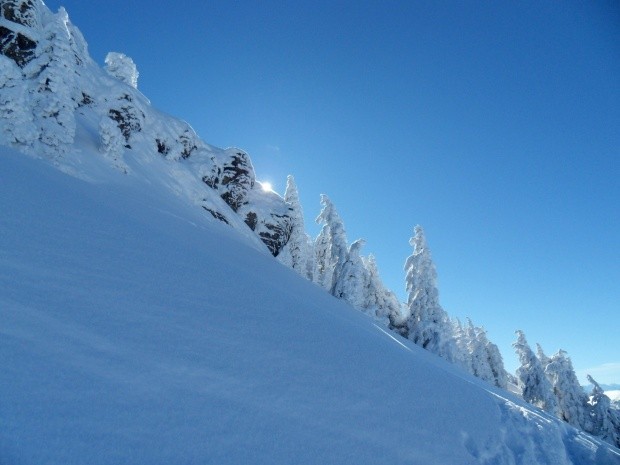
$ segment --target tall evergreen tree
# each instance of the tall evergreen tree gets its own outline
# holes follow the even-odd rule
[[[470,337],[469,333],[458,318],[451,321],[452,328],[451,333],[452,333],[456,348],[454,363],[473,375],[474,373],[472,363],[473,363],[469,348],[470,344]],[[471,322],[468,318],[468,327]]]
[[[284,262],[302,276],[308,279],[312,279],[308,272],[309,251],[308,244],[308,236],[305,231],[303,213],[296,184],[292,175],[287,176],[287,184],[284,196],[284,201],[289,205],[291,221],[291,234],[288,242],[285,248],[285,253],[278,254],[278,259]]]
[[[389,328],[402,334],[403,331],[406,327],[406,320],[403,315],[402,306],[395,294],[384,286],[379,274],[374,255],[370,255],[363,261],[368,274],[366,297],[366,312],[386,322]]]
[[[13,144],[27,147],[32,145],[38,137],[38,133],[33,121],[33,115],[27,102],[26,95],[26,87],[23,82],[23,78],[21,70],[15,62],[3,55],[0,55],[0,132],[6,141]]]
[[[346,301],[356,308],[362,310],[366,310],[368,306],[368,291],[369,277],[360,254],[361,247],[366,243],[363,239],[358,239],[352,243],[348,250],[346,259],[342,265],[337,279],[334,284],[334,296],[338,297]]]
[[[503,389],[507,389],[509,376],[504,366],[503,359],[500,351],[497,345],[487,339],[486,345],[486,349],[489,362],[493,376],[493,383],[494,385]]]
[[[346,235],[343,223],[333,204],[325,194],[321,194],[321,198],[322,210],[316,220],[317,224],[324,225],[315,242],[315,256],[316,260],[315,273],[315,281],[327,290],[334,296],[336,284],[339,280],[342,273],[342,268],[348,257],[348,249]]]
[[[537,356],[540,362],[544,369],[546,369],[546,366],[551,362],[550,358],[546,356],[541,346],[537,342],[536,347],[537,345]]]
[[[74,140],[76,129],[76,124],[74,112],[76,105],[72,95],[76,92],[74,67],[75,62],[68,25],[68,15],[64,9],[60,8],[59,12],[46,26],[43,32],[43,37],[37,50],[37,57],[24,68],[27,75],[36,81],[37,85],[32,98],[36,126],[40,129],[41,150],[49,157],[54,158],[61,156],[68,151]]]
[[[620,448],[620,416],[616,410],[611,408],[610,400],[598,383],[588,374],[587,379],[594,386],[589,401],[590,407],[590,415],[592,422],[592,428],[590,433]]]
[[[517,340],[513,345],[520,361],[520,366],[517,370],[517,377],[520,388],[522,392],[523,399],[531,404],[557,416],[558,408],[551,385],[546,376],[543,368],[540,362],[528,344],[523,331],[516,331],[517,336]]]
[[[495,379],[490,363],[488,352],[486,347],[488,342],[484,329],[482,328],[475,327],[472,322],[468,318],[468,324],[465,330],[467,335],[468,347],[471,362],[471,371],[473,375],[494,385]]]
[[[417,344],[428,350],[449,360],[454,359],[454,355],[450,347],[452,341],[451,328],[447,315],[440,305],[436,283],[437,275],[425,237],[424,232],[421,226],[415,226],[414,235],[410,240],[410,244],[413,248],[413,253],[405,262],[406,278],[406,289],[408,293],[408,301],[409,315],[407,322],[408,338]]]
[[[561,350],[549,358],[545,356],[540,346],[538,346],[539,359],[546,361],[545,373],[552,386],[553,392],[557,400],[558,406],[558,417],[575,427],[584,430],[590,429],[589,423],[588,404],[588,399],[577,378],[570,359],[565,351]]]
[[[104,116],[101,120],[99,125],[100,147],[100,152],[107,158],[112,161],[114,167],[124,172],[128,172],[128,168],[123,159],[123,153],[125,149],[124,145],[125,141],[123,136],[117,124],[107,116]]]

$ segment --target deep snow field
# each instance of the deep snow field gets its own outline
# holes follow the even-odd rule
[[[0,464],[384,464],[600,464],[620,464],[619,451],[458,370],[409,342],[393,336],[373,320],[332,297],[274,260],[260,242],[218,222],[165,187],[166,180],[147,176],[166,160],[129,160],[132,174],[124,175],[99,161],[96,154],[81,153],[80,172],[92,174],[89,181],[70,176],[44,162],[0,147]]]

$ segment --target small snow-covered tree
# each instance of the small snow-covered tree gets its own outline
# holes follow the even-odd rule
[[[99,132],[101,144],[100,149],[101,153],[112,162],[115,167],[123,172],[127,172],[128,168],[124,161],[122,156],[125,149],[125,140],[116,122],[115,122],[105,115],[101,120],[99,126]]]
[[[287,176],[287,184],[284,196],[284,200],[289,206],[291,221],[291,234],[288,242],[285,248],[286,252],[278,255],[278,259],[284,262],[298,273],[308,279],[312,279],[308,274],[309,249],[308,248],[308,236],[305,231],[303,213],[296,184],[292,175]]]
[[[26,99],[27,89],[24,83],[21,70],[14,61],[0,54],[0,135],[5,143],[23,146],[31,146],[38,137],[37,131],[33,121],[33,116]]]
[[[599,437],[607,442],[620,448],[620,417],[615,409],[611,408],[610,400],[598,383],[589,375],[587,375],[588,381],[593,385],[593,389],[589,399],[590,411],[590,417],[592,424],[591,428],[588,432],[595,436]]]
[[[334,296],[335,287],[342,273],[342,267],[347,259],[348,249],[346,235],[343,223],[333,204],[325,194],[321,194],[321,198],[322,210],[316,220],[317,223],[323,226],[315,242],[315,281],[327,290]]]
[[[537,349],[537,356],[540,362],[544,369],[546,369],[546,366],[551,362],[551,358],[548,357],[544,352],[540,344],[536,343]]]
[[[367,271],[368,281],[367,279],[366,301],[365,306],[366,312],[385,322],[390,329],[400,333],[406,328],[406,320],[403,315],[402,306],[395,294],[390,290],[385,287],[379,275],[375,257],[370,254],[367,258],[363,259],[364,265]]]
[[[320,232],[316,238],[313,245],[314,251],[314,263],[313,278],[314,282],[329,292],[331,289],[334,270],[330,255],[331,239],[330,229],[327,224],[323,224]]]
[[[338,279],[335,283],[333,295],[346,301],[356,308],[362,310],[367,308],[368,273],[367,272],[360,254],[361,247],[366,243],[363,239],[359,239],[352,243],[348,250],[347,257],[342,265]]]
[[[26,75],[35,81],[36,85],[32,96],[34,120],[35,124],[39,130],[39,137],[42,151],[49,157],[54,158],[61,156],[68,151],[74,140],[76,129],[76,124],[74,112],[76,104],[72,97],[76,93],[75,82],[74,59],[68,27],[68,15],[64,9],[60,8],[59,12],[46,26],[43,32],[43,38],[40,42],[36,58],[26,65],[24,69]]]
[[[493,379],[492,381],[494,385],[503,389],[507,389],[508,383],[508,374],[505,368],[502,356],[497,345],[487,339],[486,345],[485,346],[491,370],[493,375]]]
[[[135,64],[131,58],[121,53],[115,52],[109,52],[105,59],[105,69],[107,73],[125,83],[135,88],[137,88],[139,73]]]
[[[315,278],[314,275],[316,267],[315,259],[316,255],[315,249],[315,245],[314,241],[309,234],[306,233],[306,248],[307,252],[306,271],[306,276],[310,281],[315,282]]]
[[[473,375],[490,383],[494,383],[494,376],[490,365],[489,358],[486,346],[488,342],[485,330],[482,328],[475,327],[469,318],[466,330],[468,344],[467,347],[469,352],[471,367],[471,372]]]
[[[421,226],[415,226],[414,235],[410,240],[410,244],[413,248],[413,253],[405,262],[406,278],[406,289],[408,293],[408,301],[409,315],[407,322],[408,338],[424,348],[451,361],[454,359],[452,344],[451,325],[446,313],[440,305],[438,291],[436,285],[437,275],[425,237],[424,232]]]
[[[544,370],[547,377],[550,382],[558,404],[558,417],[573,426],[585,430],[589,429],[588,407],[587,403],[588,399],[577,378],[570,359],[567,355],[565,351],[561,350],[551,357],[546,357],[540,346],[538,346],[539,359],[544,360],[545,364]]]
[[[531,404],[557,416],[558,408],[551,385],[544,372],[542,365],[528,344],[523,331],[516,331],[517,336],[517,340],[513,345],[520,361],[520,366],[517,371],[518,384],[522,392],[523,399]]]
[[[454,363],[458,365],[473,375],[472,358],[470,352],[470,338],[469,333],[466,327],[464,327],[460,320],[457,318],[451,321],[452,328],[451,332],[453,337],[456,348]]]

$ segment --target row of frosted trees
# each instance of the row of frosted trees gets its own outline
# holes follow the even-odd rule
[[[452,320],[440,305],[436,283],[437,275],[422,227],[416,226],[410,243],[414,251],[405,263],[406,281],[408,300],[406,304],[401,303],[393,292],[386,288],[381,281],[374,256],[361,256],[364,241],[360,238],[349,245],[343,222],[333,204],[325,194],[321,196],[322,209],[316,220],[321,227],[320,234],[313,240],[305,231],[303,214],[296,185],[292,176],[288,176],[284,199],[289,205],[292,218],[292,233],[288,244],[279,256],[279,260],[336,297],[346,301],[354,307],[381,321],[391,329],[426,349],[448,360],[461,366],[469,372],[499,387],[506,388],[508,379],[499,350],[496,345],[489,341],[483,328],[475,327],[469,320],[466,326],[457,320]]]
[[[609,399],[595,381],[589,378],[595,389],[589,397],[580,385],[566,352],[562,351],[547,358],[539,348],[537,357],[528,345],[523,332],[517,331],[518,340],[513,344],[521,364],[515,378],[507,373],[498,347],[489,340],[483,328],[474,326],[469,319],[465,326],[459,321],[450,318],[440,304],[437,286],[437,275],[422,227],[416,226],[410,242],[413,251],[405,263],[407,302],[402,304],[391,290],[386,288],[380,279],[374,257],[360,255],[365,241],[358,239],[349,245],[343,222],[330,199],[325,195],[321,196],[322,209],[316,220],[321,227],[319,235],[313,240],[305,231],[303,214],[295,181],[289,175],[284,198],[290,209],[292,220],[292,232],[289,242],[277,259],[337,297],[344,300],[356,308],[381,321],[391,329],[425,349],[461,367],[473,375],[506,390],[510,381],[521,391],[524,400],[554,415],[573,426],[620,447],[620,413],[611,407]]]
[[[513,345],[519,358],[520,364],[516,374],[523,398],[530,403],[561,419],[573,426],[602,439],[620,448],[620,412],[612,408],[609,399],[595,380],[588,374],[588,381],[592,384],[593,388],[591,395],[587,395],[579,383],[570,359],[565,351],[561,350],[550,357],[546,356],[539,344],[536,353],[529,347],[523,331],[517,331],[517,340]]]

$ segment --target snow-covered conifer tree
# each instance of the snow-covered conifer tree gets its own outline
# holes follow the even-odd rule
[[[610,400],[598,383],[589,375],[587,375],[588,381],[594,386],[589,400],[590,410],[590,416],[592,424],[591,428],[588,432],[620,448],[620,417],[615,409],[611,409]]]
[[[490,383],[494,383],[494,377],[490,364],[486,346],[488,342],[484,328],[475,327],[472,322],[468,318],[468,325],[466,329],[471,365],[471,371],[473,375]]]
[[[546,357],[540,346],[538,346],[538,350],[539,358],[545,361],[545,373],[552,386],[558,405],[558,417],[575,427],[585,430],[589,429],[588,407],[587,403],[588,399],[577,378],[570,359],[567,355],[565,351],[561,350],[551,357]]]
[[[502,356],[497,345],[487,339],[486,345],[485,346],[490,366],[493,376],[492,384],[503,389],[507,389],[508,383],[508,374],[505,368]]]
[[[101,142],[100,149],[104,156],[112,161],[114,166],[118,169],[126,173],[128,169],[123,159],[122,155],[125,149],[125,140],[116,122],[104,115],[101,120],[99,126],[99,133]]]
[[[454,354],[450,347],[452,339],[450,332],[450,325],[447,315],[439,303],[439,297],[436,285],[437,274],[426,241],[422,227],[416,226],[414,230],[414,236],[410,240],[410,244],[413,248],[413,253],[405,262],[406,278],[406,289],[408,293],[408,300],[409,316],[407,320],[408,338],[424,348],[449,360],[454,360]]]
[[[537,356],[540,362],[543,367],[543,369],[546,369],[546,367],[551,361],[551,360],[544,352],[540,344],[536,343],[537,349]]]
[[[558,408],[556,400],[551,385],[544,372],[542,365],[528,344],[523,331],[516,331],[517,336],[517,340],[513,345],[519,358],[520,364],[516,374],[523,399],[531,404],[557,416]]]
[[[26,99],[27,89],[23,82],[23,78],[21,70],[15,62],[3,55],[0,55],[0,133],[5,141],[11,144],[26,146],[31,146],[38,137],[37,131],[33,121],[33,116]]]
[[[114,52],[109,52],[105,59],[105,69],[110,75],[131,86],[137,88],[139,73],[135,64],[131,58],[122,53]]]
[[[385,287],[379,275],[374,255],[370,255],[363,260],[368,276],[365,307],[369,313],[385,322],[389,328],[402,334],[406,327],[406,320],[403,315],[402,306],[395,294]]]
[[[471,343],[469,333],[458,318],[451,321],[452,327],[451,333],[452,333],[456,349],[454,360],[454,363],[460,366],[473,375],[472,357],[470,351],[470,345]]]
[[[312,279],[308,274],[308,262],[309,258],[308,243],[308,236],[305,231],[303,213],[296,184],[292,175],[287,176],[287,184],[284,196],[284,201],[289,205],[291,221],[291,234],[288,242],[285,248],[285,252],[277,256],[280,261],[288,261],[287,265],[294,269],[298,273],[308,279]]]
[[[60,8],[59,12],[46,26],[43,32],[44,36],[39,45],[36,58],[26,65],[24,69],[27,76],[36,81],[36,88],[32,97],[34,121],[40,132],[39,136],[42,150],[46,155],[53,158],[61,156],[68,151],[74,140],[76,129],[76,124],[74,112],[76,104],[72,97],[76,91],[75,86],[74,57],[68,25],[68,15],[64,9]]]
[[[321,197],[322,210],[316,220],[317,223],[324,225],[315,242],[315,282],[316,282],[334,295],[335,287],[342,272],[342,267],[347,258],[348,251],[346,235],[343,223],[330,199],[323,193]]]
[[[358,239],[352,243],[348,250],[347,257],[341,267],[338,279],[334,284],[334,290],[333,295],[346,301],[356,308],[362,310],[367,309],[368,299],[367,293],[369,277],[360,254],[361,247],[366,243],[363,239]]]
[[[315,278],[314,275],[316,267],[315,259],[316,259],[315,245],[314,241],[309,234],[306,233],[306,248],[307,252],[306,271],[306,276],[310,281],[315,282]]]
[[[329,291],[331,290],[333,274],[333,265],[330,259],[331,236],[329,226],[324,223],[319,234],[316,238],[313,245],[314,251],[314,260],[313,281],[323,288]]]

